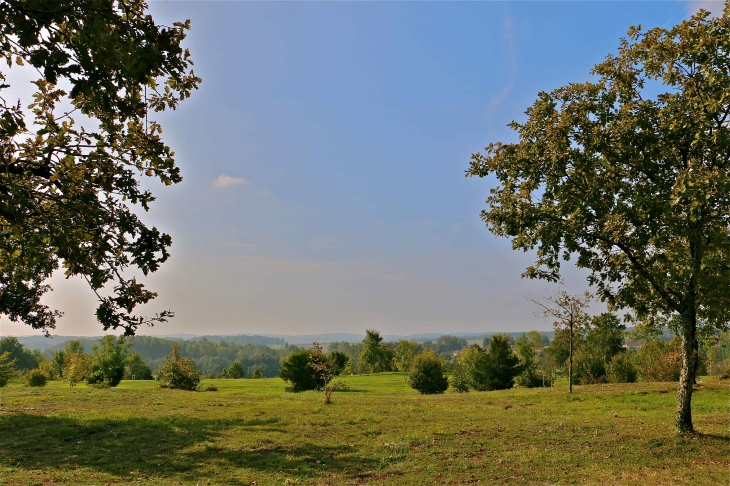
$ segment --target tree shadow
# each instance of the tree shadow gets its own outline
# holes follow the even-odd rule
[[[192,481],[211,475],[211,467],[219,468],[248,469],[251,475],[257,472],[284,473],[301,478],[327,477],[335,474],[343,479],[361,477],[363,473],[377,467],[377,461],[358,457],[354,448],[343,445],[331,447],[305,442],[300,438],[290,441],[279,439],[276,443],[259,439],[255,447],[226,448],[217,446],[215,442],[225,431],[253,429],[260,438],[262,433],[289,434],[276,418],[241,420],[205,420],[186,418],[167,418],[163,419],[133,418],[81,420],[60,416],[44,416],[21,413],[0,416],[0,466],[27,469],[50,468],[67,471],[77,468],[84,468],[117,476],[134,474],[173,477],[182,481]],[[245,484],[230,477],[226,484]]]

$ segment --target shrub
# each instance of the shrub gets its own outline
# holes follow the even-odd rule
[[[124,376],[127,351],[131,344],[125,340],[124,336],[117,337],[113,336],[105,336],[100,340],[99,345],[92,345],[91,370],[87,380],[88,383],[97,385],[104,384],[111,387],[117,386]]]
[[[606,379],[606,367],[605,354],[600,347],[588,342],[580,346],[574,355],[573,374],[574,382],[584,385],[593,384],[605,383]]]
[[[622,352],[613,356],[613,357],[606,367],[607,373],[607,379],[609,383],[633,383],[637,381],[638,372],[631,358],[627,352]]]
[[[251,378],[254,379],[258,379],[263,378],[263,374],[262,372],[259,368],[255,368],[252,372],[251,374]]]
[[[167,356],[159,369],[157,378],[161,388],[166,388],[188,390],[196,390],[199,385],[202,372],[196,369],[195,363],[189,358],[181,358],[179,354],[179,348],[175,342],[171,353]]]
[[[444,373],[443,361],[439,358],[430,350],[425,350],[416,356],[413,361],[409,375],[409,385],[423,394],[435,394],[444,393],[448,388],[449,382]]]
[[[217,387],[209,384],[202,390],[212,392],[218,391]]]
[[[39,369],[34,369],[29,371],[24,375],[23,380],[26,385],[30,387],[41,387],[45,386],[48,379],[46,373]]]
[[[140,354],[136,351],[133,350],[126,358],[124,370],[124,380],[149,380],[153,379],[151,370],[144,361]]]
[[[309,364],[311,359],[315,359],[311,350],[297,349],[281,361],[280,377],[291,384],[291,391],[298,392],[317,389],[325,385],[319,375]]]
[[[7,351],[0,355],[0,387],[5,387],[10,379],[11,379],[15,372],[14,367],[15,359],[11,359],[11,353]]]
[[[682,361],[681,352],[681,341],[675,337],[672,341],[666,342],[658,339],[646,341],[637,352],[634,357],[637,368],[643,381],[655,381],[659,382],[668,381],[678,381],[680,373]]]
[[[48,375],[42,370],[37,368],[29,371],[23,377],[23,382],[28,386],[46,386],[46,382],[48,381]]]

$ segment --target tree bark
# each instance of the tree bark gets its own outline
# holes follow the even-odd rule
[[[573,394],[572,393],[573,385],[573,330],[573,323],[571,320],[570,324],[570,328],[569,351],[569,393]]]
[[[677,409],[676,424],[677,432],[681,435],[690,434],[694,433],[692,420],[691,403],[693,388],[695,381],[697,357],[696,354],[697,347],[696,342],[696,314],[694,305],[690,305],[682,314],[682,364],[679,387],[677,393]]]

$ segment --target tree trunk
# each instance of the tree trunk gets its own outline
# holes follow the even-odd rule
[[[573,323],[571,320],[570,325],[569,351],[569,393],[573,394],[572,393],[573,383],[573,328]]]
[[[677,409],[676,424],[677,432],[681,435],[694,433],[691,409],[691,401],[695,379],[697,358],[696,331],[696,312],[693,304],[682,315],[682,365],[679,386],[677,393]]]

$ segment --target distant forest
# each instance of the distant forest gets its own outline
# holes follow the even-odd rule
[[[234,361],[240,361],[246,374],[249,378],[254,369],[259,369],[265,377],[276,377],[279,373],[281,359],[298,347],[284,343],[283,339],[258,336],[225,336],[226,340],[222,339],[215,341],[202,337],[189,340],[165,339],[148,336],[136,336],[131,338],[132,350],[136,351],[151,370],[158,368],[166,356],[171,352],[173,343],[178,344],[180,356],[192,358],[198,369],[202,370],[204,376],[217,376]],[[69,341],[65,339],[42,351],[44,355],[50,359],[55,352],[62,351]],[[91,346],[99,341],[99,338],[78,338],[87,353],[91,352]],[[246,340],[267,344],[254,344]],[[243,343],[231,342],[233,340],[243,341]],[[28,348],[34,348],[31,343]]]

